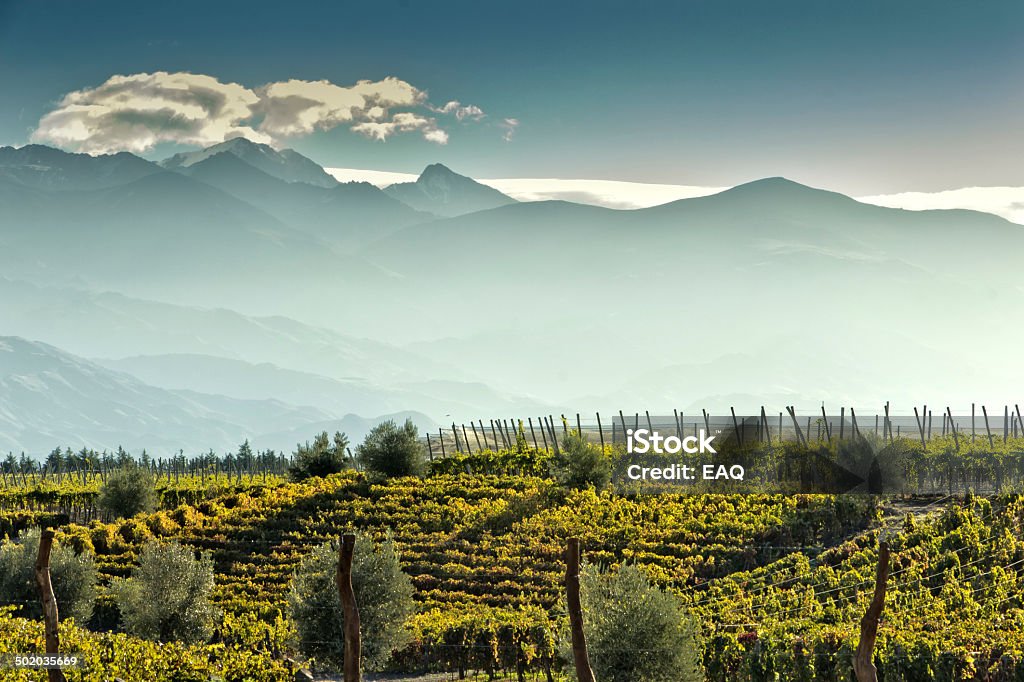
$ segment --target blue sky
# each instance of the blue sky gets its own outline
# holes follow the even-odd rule
[[[284,142],[325,165],[412,172],[435,160],[481,177],[579,177],[720,186],[776,174],[854,194],[940,190],[975,185],[1024,185],[1024,137],[1020,124],[1024,92],[1024,50],[1019,49],[1024,3],[1016,2],[659,2],[515,3],[461,2],[208,3],[0,2],[0,144],[22,144],[68,92],[98,87],[114,75],[189,72],[256,89],[271,82],[326,80],[345,88],[361,80],[401,79],[426,95],[418,110],[448,136],[446,145],[424,139],[425,124],[377,141],[346,124],[288,137]],[[429,111],[452,101],[481,108],[484,116],[463,118]],[[177,145],[160,144],[142,153],[159,157]],[[510,140],[505,119],[519,121]]]

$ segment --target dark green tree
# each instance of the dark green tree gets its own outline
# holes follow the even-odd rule
[[[292,479],[297,481],[316,476],[325,476],[342,471],[350,466],[346,452],[349,441],[344,433],[336,432],[333,441],[325,430],[315,438],[312,444],[308,442],[298,445],[289,472]]]
[[[551,471],[555,478],[563,485],[574,488],[585,488],[589,486],[599,489],[606,487],[611,479],[611,465],[609,459],[599,446],[590,443],[573,429],[563,438],[559,452],[551,459]]]
[[[422,472],[424,465],[424,445],[420,442],[418,430],[411,419],[407,419],[401,428],[392,420],[383,422],[372,429],[367,435],[363,443],[357,448],[356,457],[365,470],[387,477],[394,477],[418,475]]]
[[[101,488],[97,503],[100,508],[117,518],[128,518],[142,512],[152,511],[157,506],[157,497],[154,480],[149,471],[133,464],[130,464],[110,472]]]

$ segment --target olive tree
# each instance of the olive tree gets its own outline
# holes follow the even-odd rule
[[[352,566],[352,581],[361,623],[363,661],[369,669],[378,669],[387,662],[392,652],[404,646],[408,640],[406,621],[414,611],[413,588],[410,578],[401,570],[398,552],[390,536],[377,544],[360,535],[356,540]],[[312,551],[301,563],[292,579],[287,596],[288,611],[297,631],[299,649],[304,655],[315,658],[319,663],[340,669],[344,658],[344,614],[335,581],[339,544],[335,541],[323,544]]]
[[[0,604],[20,604],[19,615],[28,618],[37,619],[42,617],[42,608],[35,579],[34,570],[42,531],[38,528],[32,528],[22,532],[16,541],[5,541],[0,547]],[[55,543],[50,554],[50,569],[51,581],[62,619],[72,617],[79,622],[87,621],[93,613],[97,576],[93,554],[85,552],[77,555],[71,547]]]
[[[388,477],[395,477],[417,475],[422,471],[424,464],[424,448],[419,439],[419,433],[411,419],[407,419],[401,428],[392,420],[388,420],[374,427],[367,435],[364,441],[357,449],[356,455],[359,461],[366,470]]]
[[[634,565],[624,565],[615,572],[604,572],[589,564],[581,572],[581,596],[584,628],[586,633],[591,662],[596,678],[602,682],[699,682],[705,678],[699,662],[698,625],[686,614],[678,597],[656,586]]]
[[[99,507],[116,518],[129,518],[141,512],[153,511],[157,504],[157,496],[153,477],[147,469],[133,465],[129,465],[113,471],[108,475],[100,490],[97,502]]]
[[[208,552],[197,557],[193,550],[175,543],[163,544],[151,540],[140,552],[137,565],[129,578],[114,581],[111,587],[125,628],[130,634],[146,639],[163,642],[178,641],[189,643],[201,643],[209,640],[220,614],[213,604],[214,570],[212,559]]]

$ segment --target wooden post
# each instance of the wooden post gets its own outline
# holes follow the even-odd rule
[[[479,435],[476,428],[476,426],[471,420],[471,427],[474,433],[474,437],[478,446],[478,452],[482,451],[485,449],[481,442]]]
[[[831,445],[832,437],[831,432],[831,428],[829,424],[824,404],[822,406],[822,414],[825,432],[827,438],[827,442]]]
[[[439,426],[439,438],[442,455],[442,458],[446,458],[446,452],[443,439],[443,431]]]
[[[1004,444],[1008,441],[1009,435],[1009,412],[1008,405],[1004,405],[1004,427],[1003,440]]]
[[[738,423],[735,412],[734,407],[730,406],[735,435],[736,435],[739,446],[742,447],[743,445],[743,437],[740,429]]]
[[[681,442],[683,437],[682,432],[680,421],[678,409],[674,409],[674,416],[677,434],[677,436]]]
[[[36,583],[42,604],[45,626],[45,653],[49,655],[55,655],[59,654],[58,607],[52,587],[50,572],[50,556],[55,535],[55,531],[51,529],[46,529],[42,531],[34,570]],[[47,669],[48,682],[66,682],[66,678],[60,669]]]
[[[706,410],[705,411],[702,407],[702,411],[705,425],[705,432],[710,435],[710,431],[709,415]]]
[[[790,415],[795,429],[798,443],[803,443],[806,447],[807,441],[803,434],[795,414],[795,408],[792,406],[787,406],[786,408]]]
[[[456,449],[456,453],[462,453],[462,448],[457,429],[456,425],[453,421],[452,426],[453,436],[455,443]]]
[[[582,430],[580,414],[576,412],[576,418],[578,435],[582,438],[583,438],[583,432]]]
[[[528,421],[530,428],[532,439],[534,443],[535,450],[539,450],[538,440],[537,442],[536,433],[532,421],[532,417],[528,417]]]
[[[433,459],[433,451],[431,439],[429,432],[426,434],[428,449],[429,459],[432,463]]]
[[[925,424],[923,419],[923,415],[919,417],[918,410],[916,406],[914,408],[915,417],[920,435],[923,449],[927,450],[927,446],[925,434]]]
[[[648,427],[649,431],[653,433],[653,428],[650,416],[649,411],[645,410],[645,414]]]
[[[544,449],[548,451],[549,447],[547,437],[546,428],[542,417],[538,417],[538,426],[540,427],[544,444]]]
[[[583,624],[583,617],[580,590],[580,550],[578,538],[569,538],[567,542],[565,557],[566,564],[565,583],[570,624],[573,658],[578,682],[596,682],[594,674],[590,665],[585,634]]]
[[[605,441],[603,433],[603,429],[599,412],[595,412],[596,416],[600,439],[602,449],[602,453],[605,448]]]
[[[959,452],[959,444],[958,431],[952,415],[951,410],[949,406],[947,406],[947,412],[950,428],[950,430],[954,436],[955,448]]]
[[[841,442],[843,440],[845,428],[845,407],[841,407],[840,420],[840,429],[838,437]]]
[[[876,572],[876,581],[873,597],[865,616],[861,619],[860,638],[854,657],[854,669],[858,682],[877,682],[877,670],[873,662],[873,651],[876,639],[878,626],[883,610],[887,583],[889,572],[889,549],[887,541],[880,541],[879,546],[879,554]]]
[[[468,434],[465,428],[465,424],[461,424],[461,429],[464,437],[464,441],[466,448],[467,453],[471,454],[472,452],[470,442],[468,438]]]
[[[335,577],[344,616],[344,657],[343,664],[344,682],[361,682],[361,664],[360,617],[352,583],[352,564],[355,541],[355,534],[346,534],[342,536],[339,548],[339,558]]]
[[[770,430],[764,406],[761,406],[761,417],[764,425],[764,429],[767,443],[770,447],[771,444],[771,437]]]
[[[993,436],[991,431],[986,407],[982,405],[982,409],[987,436],[990,444],[990,450],[994,448]]]

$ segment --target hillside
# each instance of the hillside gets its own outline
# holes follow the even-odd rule
[[[870,596],[877,543],[883,529],[894,554],[890,588],[876,652],[880,673],[923,681],[920,670],[1015,670],[1022,662],[1017,651],[1023,614],[1019,589],[1024,551],[1019,535],[1022,502],[1016,494],[991,499],[938,497],[908,505],[916,514],[903,519],[899,501],[884,509],[857,497],[671,494],[636,496],[560,489],[536,467],[533,475],[513,475],[501,468],[541,465],[535,458],[506,453],[490,460],[495,473],[443,474],[373,483],[354,471],[292,485],[257,477],[219,482],[211,498],[212,481],[161,481],[166,511],[117,523],[64,527],[60,538],[95,551],[104,578],[125,575],[141,543],[153,536],[212,551],[216,569],[216,602],[226,610],[226,647],[251,646],[257,656],[288,649],[287,632],[280,620],[288,583],[302,555],[343,531],[359,531],[364,539],[390,531],[398,544],[402,566],[415,585],[416,612],[407,623],[415,637],[390,666],[393,670],[510,670],[543,671],[562,667],[562,550],[566,537],[580,537],[589,561],[611,566],[627,562],[640,566],[651,579],[677,593],[700,624],[704,666],[708,681],[756,681],[767,666],[783,679],[829,680],[846,676],[859,622]],[[75,501],[89,507],[96,481],[75,493]],[[20,525],[46,516],[37,511],[13,522]],[[521,660],[522,646],[533,654]]]
[[[119,445],[134,450],[167,451],[234,448],[244,438],[326,419],[328,415],[312,407],[295,408],[278,401],[237,400],[213,395],[169,391],[150,386],[126,374],[115,372],[47,345],[15,337],[0,337],[0,451],[25,451],[41,456],[56,447],[91,448],[116,450]]]

